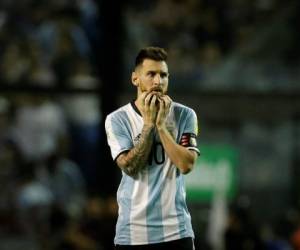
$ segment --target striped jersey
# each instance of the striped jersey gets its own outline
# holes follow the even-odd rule
[[[157,133],[153,132],[154,139],[147,166],[134,178],[129,176],[122,171],[122,178],[117,193],[117,198],[119,209],[119,214],[116,229],[115,244],[124,245],[132,245],[149,244],[163,242],[180,239],[186,237],[194,237],[190,215],[187,208],[185,197],[186,196],[183,176],[175,165],[171,162],[164,149]],[[143,121],[142,117],[134,103],[135,102],[131,102],[108,115],[105,122],[105,127],[108,141],[113,159],[116,160],[119,155],[133,148],[138,142],[143,126]],[[167,127],[176,142],[186,147],[199,153],[196,142],[197,131],[198,129],[196,113],[190,108],[178,103],[172,102],[167,121]]]

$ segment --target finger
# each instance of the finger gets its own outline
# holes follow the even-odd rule
[[[172,99],[167,95],[163,95],[162,98],[168,102],[172,102]]]
[[[144,105],[146,96],[147,96],[147,92],[144,92],[139,96],[138,101],[143,105]]]
[[[169,109],[172,103],[172,99],[168,96],[166,97],[167,101],[167,105],[168,109]]]
[[[154,93],[154,95],[152,95],[150,106],[150,109],[153,110],[154,110],[154,109],[156,106],[157,97]]]
[[[146,99],[148,96],[153,96],[154,92],[152,91],[147,91],[146,95]]]
[[[162,111],[163,111],[165,107],[165,103],[163,99],[162,98],[158,98],[159,104],[159,110]]]
[[[159,103],[159,107],[157,117],[157,122],[161,123],[161,121],[165,115],[165,105],[163,100],[158,98]]]
[[[162,107],[165,107],[166,106],[166,102],[164,98],[163,97],[159,97],[159,100],[162,105]]]
[[[152,91],[152,93],[153,93],[158,97],[160,97],[162,95],[161,92],[157,91]]]
[[[171,104],[173,101],[170,97],[171,96],[166,95],[166,97]]]
[[[172,100],[169,96],[166,95],[161,98],[164,100],[165,104],[166,107],[169,108],[171,106]]]
[[[152,95],[154,94],[150,92],[148,93],[147,94],[144,101],[144,105],[150,106],[149,105],[151,104],[151,100],[152,100],[154,95]]]

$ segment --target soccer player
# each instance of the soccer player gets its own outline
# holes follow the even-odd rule
[[[119,207],[119,214],[116,229],[115,244],[117,249],[170,249],[190,250],[194,249],[193,239],[194,235],[191,223],[191,218],[186,205],[185,196],[184,180],[183,176],[192,170],[199,152],[196,141],[197,131],[197,118],[195,112],[190,108],[175,102],[167,95],[169,76],[167,61],[167,53],[163,48],[155,47],[146,47],[139,52],[136,58],[135,66],[131,79],[133,84],[137,89],[137,99],[131,102],[108,115],[105,122],[107,138],[113,158],[122,171],[122,179],[117,192],[117,199]]]

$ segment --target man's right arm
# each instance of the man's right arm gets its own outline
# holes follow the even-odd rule
[[[139,172],[146,167],[149,155],[152,147],[153,141],[153,136],[154,126],[152,125],[144,125],[138,143],[130,150],[119,155],[116,160],[118,166],[128,175],[132,177],[136,177]]]
[[[119,167],[128,175],[132,177],[136,177],[139,172],[146,167],[149,155],[150,154],[153,142],[153,137],[155,126],[155,122],[157,113],[157,109],[155,105],[157,98],[154,94],[148,91],[143,93],[138,97],[137,101],[144,123],[138,143],[134,147],[128,151],[123,153],[117,157],[116,162]]]

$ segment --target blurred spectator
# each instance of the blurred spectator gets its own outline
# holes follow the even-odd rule
[[[34,41],[30,41],[28,45],[28,53],[30,61],[30,68],[29,68],[27,77],[24,80],[26,81],[28,85],[37,86],[48,87],[52,87],[56,85],[57,83],[57,78],[54,71],[51,67],[50,65],[43,57],[42,51],[39,45]]]
[[[249,203],[244,197],[237,203],[232,205],[229,211],[228,224],[224,234],[225,244],[225,250],[261,250],[265,249],[263,242],[260,235],[259,226],[255,224],[249,209]]]
[[[91,0],[77,0],[77,3],[80,14],[80,21],[87,37],[92,47],[98,46],[101,41],[101,35],[102,37],[101,29],[101,25],[98,7],[95,1]]]
[[[48,187],[51,191],[54,199],[55,205],[59,207],[67,216],[76,218],[79,217],[82,212],[84,205],[86,201],[86,185],[80,170],[76,164],[59,153],[54,153],[48,157],[45,162],[46,168],[43,176],[40,176],[44,182],[44,185]]]
[[[26,54],[27,49],[24,48],[24,43],[23,45],[21,41],[12,40],[9,44],[6,45],[5,44],[6,48],[2,56],[1,65],[1,77],[2,81],[6,84],[12,85],[17,84],[25,78],[30,68],[30,60],[28,56]]]
[[[63,219],[63,225],[59,223],[60,230],[63,226],[62,234],[57,245],[58,250],[72,249],[73,250],[110,250],[114,249],[113,241],[117,211],[115,199],[111,198],[103,199],[95,195],[91,195],[87,200],[86,205],[80,218],[74,219],[66,217],[63,214],[55,213],[52,222],[58,220],[57,218]],[[56,231],[54,227],[52,230]]]
[[[0,97],[0,183],[1,187],[0,192],[0,222],[1,226],[0,230],[0,234],[4,232],[12,232],[17,231],[17,227],[16,222],[14,206],[14,197],[16,189],[16,180],[18,167],[21,162],[21,156],[20,152],[15,144],[11,141],[10,137],[11,127],[11,121],[13,110],[11,102],[7,99],[3,97]]]
[[[59,140],[61,140],[67,135],[65,118],[61,107],[49,99],[43,96],[31,95],[33,96],[26,96],[19,101],[16,112],[13,130],[13,138],[26,159],[33,160],[41,160],[48,156],[56,150]]]
[[[57,23],[55,35],[53,39],[55,39],[55,46],[52,60],[55,71],[61,84],[66,84],[67,79],[73,72],[73,67],[72,69],[73,62],[77,57],[81,57],[82,60],[87,61],[89,60],[91,55],[90,46],[86,37],[81,27],[76,24],[76,22],[72,21],[72,15],[68,16],[61,13]]]
[[[101,245],[103,249],[108,250],[113,250],[114,248],[113,239],[115,231],[115,225],[117,217],[117,204],[115,198],[111,197],[104,199],[96,196],[91,196],[87,203],[86,209],[83,217],[82,224],[82,230]]]
[[[37,162],[31,161],[25,163],[20,167],[19,172],[18,188],[16,196],[16,203],[17,215],[21,231],[27,237],[29,241],[35,242],[42,249],[47,249],[49,245],[47,241],[49,237],[49,221],[51,209],[54,199],[54,197],[50,189],[48,188],[39,181],[36,176],[36,171],[39,167]]]
[[[22,159],[19,151],[16,146],[10,141],[1,141],[0,148],[0,181],[1,185],[0,196],[0,225],[1,223],[0,233],[17,233],[19,228],[18,225],[15,208],[15,197],[17,190],[17,175],[19,168],[20,164],[22,163]]]
[[[56,80],[63,85],[65,79],[72,71],[69,65],[76,54],[81,57],[86,61],[91,61],[96,62],[94,56],[91,52],[95,47],[99,41],[99,30],[95,28],[97,24],[97,19],[98,13],[95,1],[91,0],[79,1],[75,3],[67,1],[65,2],[51,1],[50,3],[42,0],[40,1],[31,0],[21,2],[16,5],[12,3],[3,3],[3,10],[0,16],[0,43],[4,49],[0,49],[0,66],[1,78],[5,84],[23,84],[25,80],[34,83],[40,80],[44,82],[49,81],[53,84]]]
[[[98,179],[97,170],[99,166],[100,159],[99,154],[99,148],[101,139],[100,136],[100,128],[102,120],[99,93],[82,93],[76,94],[62,98],[62,103],[66,116],[68,122],[71,142],[70,156],[80,167],[86,182],[88,183],[88,188],[92,190],[98,186]],[[66,85],[71,88],[79,88],[88,90],[95,88],[99,88],[100,84],[99,80],[95,75],[90,64],[80,58],[75,58],[71,64],[73,72],[69,77]]]
[[[263,227],[263,232],[262,236],[265,243],[266,249],[267,250],[292,250],[293,248],[290,239],[295,226],[297,216],[294,210],[289,208],[288,210],[282,212],[282,214],[277,216],[278,218],[274,219],[274,221],[272,224]]]
[[[2,143],[8,139],[12,124],[13,108],[11,101],[9,101],[6,97],[0,96],[0,143]]]
[[[294,224],[294,228],[291,234],[290,241],[292,245],[294,250],[299,250],[300,248],[300,215],[299,211],[296,211],[296,213],[294,213],[293,220]]]
[[[299,250],[300,248],[300,231],[298,228],[293,234],[291,240],[293,246],[295,250]]]

